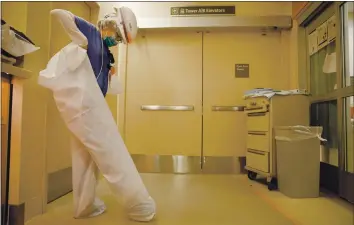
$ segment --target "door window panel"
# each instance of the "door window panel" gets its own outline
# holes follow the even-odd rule
[[[343,67],[344,65],[343,72],[343,84],[345,87],[352,86],[354,85],[354,49],[354,6],[353,2],[345,2],[341,7],[342,32],[342,46],[343,52],[342,50],[343,58]]]
[[[327,163],[334,166],[338,166],[338,140],[337,135],[338,131],[337,118],[337,100],[332,100],[334,101],[330,101],[318,103],[313,103],[311,106],[311,111],[310,126],[320,126],[323,128],[322,137],[328,141],[321,142],[320,153],[321,158],[321,162]]]

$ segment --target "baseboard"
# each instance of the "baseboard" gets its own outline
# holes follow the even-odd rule
[[[348,201],[352,203],[354,203],[354,175],[353,173],[345,172],[341,172],[340,176],[341,180],[340,187],[340,196]]]
[[[59,171],[48,174],[48,187],[47,202],[49,203],[71,192],[72,190],[72,167],[70,167]]]
[[[11,225],[24,225],[25,223],[25,204],[23,203],[20,205],[9,205],[9,217],[8,224]]]
[[[204,156],[204,161],[202,170],[203,174],[245,174],[246,172],[245,168],[246,164],[246,157],[242,157],[220,156],[216,157],[214,156],[206,156],[205,158]]]
[[[137,168],[140,173],[156,173],[179,174],[238,174],[245,173],[244,167],[246,162],[245,157],[220,156],[207,156],[203,157],[203,162],[200,156],[167,155],[154,155],[132,154],[132,158]]]
[[[184,174],[244,174],[245,170],[244,167],[246,163],[246,157],[218,156],[207,156],[203,157],[203,163],[200,156],[163,155],[153,155],[131,154],[133,160],[137,168],[140,173],[161,173]],[[72,167],[48,174],[48,193],[47,198],[49,203],[71,192],[72,190]]]

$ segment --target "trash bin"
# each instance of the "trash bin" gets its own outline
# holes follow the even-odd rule
[[[276,127],[275,132],[277,164],[277,175],[279,191],[291,198],[314,198],[319,197],[320,181],[319,183],[320,171],[320,141],[326,141],[321,138],[322,131],[322,127],[315,127],[293,126],[291,127]]]

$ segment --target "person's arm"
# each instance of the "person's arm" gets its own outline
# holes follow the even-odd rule
[[[70,12],[65,10],[59,9],[55,9],[50,12],[52,16],[60,22],[72,41],[77,44],[86,49],[88,42],[87,38],[84,35],[78,28],[75,22],[75,16]]]

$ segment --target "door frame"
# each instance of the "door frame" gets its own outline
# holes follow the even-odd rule
[[[8,83],[8,88],[7,93],[1,93],[1,99],[3,94],[7,95],[6,96],[6,102],[1,104],[7,104],[6,109],[6,115],[1,114],[1,126],[5,125],[7,127],[6,131],[6,147],[1,149],[1,155],[5,157],[0,160],[1,169],[5,168],[1,172],[1,197],[0,195],[1,203],[1,214],[0,218],[1,224],[7,224],[9,221],[9,213],[10,207],[9,203],[10,179],[10,160],[11,138],[12,110],[13,92],[13,88],[12,75],[2,74],[1,83]],[[6,121],[3,125],[3,118]],[[4,185],[3,187],[3,179],[5,178]],[[0,147],[4,147],[2,142]]]
[[[218,19],[222,20],[222,24],[220,21],[216,24],[212,22],[214,18],[208,17],[187,17],[184,19],[177,17],[155,18],[156,20],[151,21],[148,19],[140,18],[140,20],[143,24],[139,29],[139,34],[143,34],[147,30],[161,29],[166,30],[186,30],[194,29],[197,31],[220,30],[234,30],[253,29],[266,30],[270,27],[276,28],[279,30],[290,30],[293,26],[291,16],[256,16],[236,17],[221,17]],[[118,44],[118,51],[117,62],[118,66],[117,70],[123,87],[123,93],[119,94],[117,100],[117,119],[118,127],[123,139],[125,138],[125,124],[126,120],[125,116],[126,96],[127,56],[129,46],[122,44]],[[173,21],[173,24],[170,22]]]
[[[343,29],[344,25],[342,19],[341,8],[346,2],[340,1],[342,2],[335,2],[335,14],[337,17],[337,23],[339,26],[337,33],[338,41],[339,48],[337,48],[337,68],[339,68],[339,76],[337,79],[340,85],[341,89],[337,96],[338,108],[338,119],[339,129],[338,129],[340,140],[339,138],[341,150],[339,153],[339,195],[347,200],[352,203],[354,203],[354,173],[347,171],[347,160],[352,160],[354,164],[354,158],[350,159],[347,159],[348,155],[347,144],[347,124],[345,112],[345,108],[347,103],[345,98],[354,96],[354,86],[350,86],[346,87],[344,83],[344,78],[347,72],[345,67],[349,60],[345,58],[343,38],[345,34]]]
[[[346,97],[353,96],[354,94],[353,86],[345,87],[343,84],[343,79],[345,71],[343,71],[343,61],[342,30],[343,25],[342,25],[340,8],[345,2],[341,1],[339,2],[310,2],[305,10],[298,15],[299,29],[299,34],[298,38],[299,46],[299,62],[298,67],[304,76],[299,76],[299,83],[304,84],[304,88],[310,91],[310,60],[308,52],[308,35],[321,24],[334,14],[336,16],[337,32],[336,36],[337,76],[337,84],[338,88],[332,92],[324,95],[310,97],[310,102],[312,103],[327,102],[331,100],[336,100],[337,104],[337,126],[338,130],[337,134],[338,140],[338,167],[336,168],[326,165],[321,165],[334,176],[324,176],[328,180],[338,180],[337,188],[339,196],[351,202],[354,202],[354,195],[352,191],[354,187],[354,174],[345,171],[346,167],[346,141],[345,134],[346,132],[344,124],[344,102]]]
[[[190,157],[192,156],[168,155],[145,155],[141,154],[137,155],[132,154],[132,157],[139,171],[139,172],[156,173],[165,173],[186,174],[184,173],[198,174],[202,173],[209,174],[237,174],[247,172],[244,168],[246,156],[205,156],[203,149],[203,137],[202,138],[202,144],[200,154],[199,156]],[[127,79],[127,61],[126,59],[128,54],[129,46],[125,45],[119,45],[118,71],[123,85],[123,93],[118,96],[118,126],[124,140],[126,128],[126,112],[127,96],[126,91]],[[200,29],[202,34],[202,58],[204,53],[204,34],[209,32],[208,30]],[[178,164],[183,164],[183,169],[172,167],[172,162]],[[202,64],[202,98],[204,97],[203,90],[204,75],[203,71],[204,67]],[[238,111],[243,111],[243,107],[239,107]],[[144,29],[143,29],[140,35],[144,35]],[[202,125],[203,127],[203,114],[202,116]],[[210,29],[214,32],[217,29]],[[280,32],[278,36],[283,36]],[[154,167],[148,166],[146,165],[154,165]],[[203,128],[202,126],[202,135],[203,136]]]
[[[234,17],[221,17],[223,23],[213,24],[210,17],[199,17],[187,18],[187,20],[183,20],[180,18],[170,18],[175,22],[172,24],[167,20],[160,19],[156,20],[152,23],[144,23],[142,27],[139,30],[140,35],[144,35],[145,30],[152,30],[156,29],[167,30],[186,30],[194,29],[201,32],[206,32],[209,30],[242,30],[246,29],[261,30],[266,30],[270,27],[275,27],[281,30],[290,30],[292,27],[292,23],[291,16],[255,16],[244,18]],[[126,89],[127,81],[127,58],[129,46],[125,45],[119,45],[118,48],[118,70],[117,70],[123,85],[123,93],[118,96],[118,102],[117,107],[118,127],[123,139],[125,139],[126,127],[126,115],[125,107],[127,103]],[[199,163],[198,168],[205,168],[206,173],[224,173],[225,170],[229,171],[240,171],[239,167],[245,162],[239,157],[206,157],[202,156],[198,156],[198,159],[191,159],[187,157],[181,157],[181,161],[190,162],[195,166],[197,161]],[[161,161],[161,156],[151,156],[139,155],[137,160],[145,162],[145,164],[156,164],[157,161]],[[180,157],[181,156],[168,156],[167,160],[171,162]],[[211,166],[209,167],[204,167],[205,163]],[[213,168],[217,168],[219,172],[213,169]],[[225,164],[230,165],[225,167]]]

